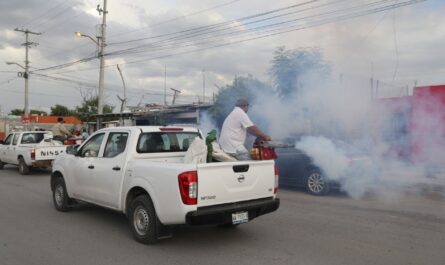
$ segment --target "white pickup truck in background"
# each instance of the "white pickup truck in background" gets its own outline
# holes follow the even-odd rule
[[[65,154],[56,158],[52,169],[51,186],[55,208],[60,211],[67,211],[78,201],[88,202],[122,212],[127,215],[133,234],[138,241],[148,244],[156,242],[159,238],[171,236],[171,226],[184,224],[195,225],[214,225],[235,226],[249,221],[259,216],[278,210],[279,200],[276,195],[278,184],[278,174],[273,160],[204,163],[200,164],[184,163],[184,157],[189,146],[196,137],[203,138],[197,128],[145,126],[143,127],[126,127],[102,129],[96,132],[76,150],[74,154]]]
[[[4,141],[0,141],[0,169],[3,169],[4,165],[7,164],[18,165],[20,173],[24,175],[29,173],[31,168],[50,168],[55,157],[65,152],[66,146],[52,140],[52,132],[48,131],[25,131],[23,132],[14,132],[9,134]]]

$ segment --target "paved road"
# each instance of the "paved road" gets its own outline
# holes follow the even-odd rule
[[[114,264],[266,264],[300,264],[305,265],[328,264],[360,264],[445,265],[445,199],[439,194],[409,194],[384,200],[376,198],[354,200],[340,194],[327,197],[314,197],[299,191],[280,191],[282,205],[276,213],[265,216],[234,229],[227,229],[211,227],[178,227],[173,238],[164,240],[153,246],[141,245],[133,240],[124,215],[85,204],[68,213],[61,213],[54,210],[51,199],[48,172],[40,172],[27,176],[21,176],[13,166],[0,171],[0,265],[23,264],[29,265]]]

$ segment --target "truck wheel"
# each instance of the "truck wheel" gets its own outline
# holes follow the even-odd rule
[[[18,160],[19,166],[18,164],[19,168],[19,173],[23,175],[25,175],[29,174],[30,170],[29,166],[27,165],[26,164],[26,163],[22,157],[21,156]]]
[[[129,212],[129,221],[131,229],[136,240],[144,244],[152,244],[157,242],[157,222],[158,222],[154,207],[151,200],[148,195],[140,195],[133,200],[130,205]]]
[[[3,169],[5,164],[5,162],[4,164],[1,160],[0,163],[0,169]]]
[[[60,211],[65,212],[70,210],[70,203],[71,199],[69,198],[64,180],[62,177],[58,177],[54,182],[53,187],[53,202],[56,209],[56,210]]]
[[[309,193],[313,195],[321,196],[322,195],[326,195],[330,190],[330,185],[328,181],[324,175],[318,170],[317,169],[313,169],[308,172],[308,174],[306,180],[306,188]]]

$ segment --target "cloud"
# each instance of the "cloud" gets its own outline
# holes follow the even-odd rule
[[[143,88],[163,93],[164,65],[167,66],[167,82],[169,87],[180,87],[199,96],[202,90],[202,69],[206,68],[206,82],[209,95],[217,90],[214,84],[221,85],[232,80],[234,76],[251,74],[263,81],[268,81],[267,70],[275,47],[284,45],[289,48],[306,47],[321,47],[326,57],[332,64],[336,75],[342,73],[345,78],[355,76],[368,81],[371,74],[371,61],[374,65],[374,77],[391,84],[396,62],[392,10],[385,15],[381,13],[351,20],[293,32],[269,38],[206,50],[199,46],[190,46],[188,50],[199,49],[195,52],[156,59],[149,59],[179,53],[178,44],[162,51],[152,49],[140,54],[107,58],[107,65],[116,62],[129,62],[146,58],[146,62],[134,64],[122,64],[131,96],[130,103],[139,101]],[[24,42],[23,34],[13,31],[14,27],[23,26],[45,33],[40,36],[31,36],[31,41],[40,42],[39,46],[32,49],[30,54],[31,66],[38,68],[60,64],[95,55],[95,45],[89,39],[73,37],[76,30],[95,36],[95,25],[100,24],[100,18],[95,10],[98,1],[83,0],[64,2],[55,0],[45,1],[30,0],[26,1],[1,1],[0,6],[0,54],[2,61],[10,60],[20,62],[24,61],[24,51],[20,44]],[[248,1],[239,1],[229,5],[195,14],[198,10],[217,5],[211,0],[190,1],[185,5],[179,1],[146,1],[138,0],[130,3],[110,1],[109,8],[107,34],[109,43],[170,33],[238,18],[294,4],[291,0],[270,1],[260,0],[253,5]],[[393,86],[404,86],[417,80],[419,84],[443,83],[445,54],[441,51],[445,32],[443,15],[445,4],[433,0],[423,3],[398,9],[395,13],[396,31],[399,54],[397,76]],[[46,96],[32,95],[31,104],[48,107],[57,103],[72,106],[80,103],[79,85],[40,79],[37,83],[32,77],[30,85],[34,91],[58,95],[61,90],[70,95],[71,99],[60,97],[50,101]],[[53,75],[58,72],[73,71],[63,74],[66,78],[98,84],[98,60],[93,61],[57,71],[44,72]],[[113,96],[120,88],[120,79],[114,66],[106,69],[106,85],[112,87],[112,91],[106,91],[110,103],[116,105],[120,102]],[[11,96],[15,99],[0,102],[5,110],[22,103],[21,95]],[[18,91],[22,86],[22,82],[15,82],[0,87]],[[109,52],[134,46],[130,45],[110,45],[105,49]],[[146,101],[163,101],[162,97],[144,97]],[[12,77],[1,73],[0,83]],[[0,65],[0,70],[12,70],[10,66]],[[155,25],[140,31],[135,30],[149,25]],[[54,7],[49,13],[39,18],[42,14]],[[191,102],[197,98],[190,97]],[[134,33],[123,34],[130,31]]]

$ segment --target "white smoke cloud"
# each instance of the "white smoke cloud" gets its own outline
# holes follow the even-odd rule
[[[406,190],[418,192],[435,184],[445,184],[444,172],[445,158],[445,126],[442,120],[445,106],[441,101],[430,97],[426,99],[426,103],[417,111],[413,111],[419,104],[408,97],[400,99],[404,104],[398,103],[394,100],[371,99],[369,86],[348,81],[318,80],[312,75],[306,79],[302,90],[283,99],[274,93],[255,94],[254,104],[249,112],[257,124],[275,140],[296,140],[296,147],[310,156],[315,164],[332,180],[339,183],[342,191],[354,198],[360,198],[369,194],[373,194],[384,200],[392,201],[399,199]],[[425,129],[414,129],[415,125]]]

